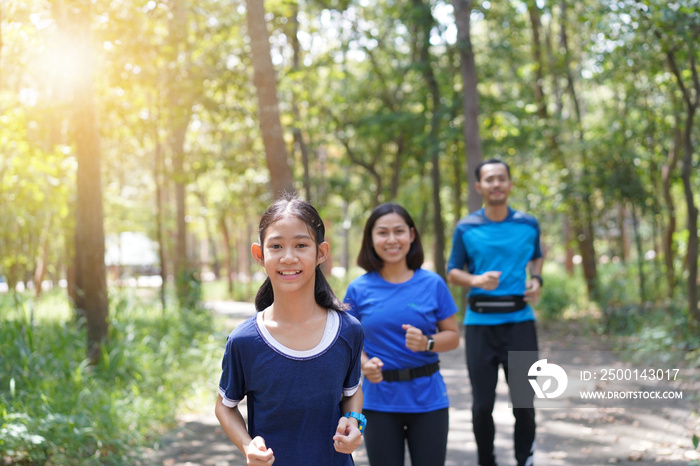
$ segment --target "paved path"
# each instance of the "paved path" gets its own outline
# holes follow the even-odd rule
[[[687,466],[691,460],[700,459],[700,454],[692,448],[691,438],[693,433],[700,435],[700,421],[697,413],[666,409],[655,412],[648,410],[600,409],[538,410],[538,445],[535,457],[535,465],[570,466],[590,466],[614,464]],[[219,466],[245,466],[242,455],[226,437],[213,414],[213,400],[211,405],[203,407],[201,411],[179,416],[179,427],[164,437],[157,449],[148,451],[143,458],[143,465],[183,466],[190,465]],[[470,405],[471,397],[465,362],[463,337],[459,349],[441,355],[441,371],[446,382],[451,403],[447,461],[446,466],[476,465],[476,449],[472,434]],[[501,466],[515,465],[512,450],[513,419],[508,403],[507,387],[503,378],[498,385],[494,417],[496,424],[496,454]],[[250,303],[210,302],[210,307],[226,321],[225,328],[233,328],[236,324],[255,313]],[[551,334],[540,329],[540,342],[542,349],[586,349],[579,346],[577,337],[561,338],[560,330]],[[369,466],[363,446],[353,454],[357,466]],[[588,336],[581,340],[588,342],[598,336]]]

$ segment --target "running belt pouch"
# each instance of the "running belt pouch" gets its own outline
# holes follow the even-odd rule
[[[415,378],[428,376],[433,374],[439,370],[439,361],[415,368],[395,370],[386,370],[382,371],[383,379],[386,382],[407,381],[415,379]]]
[[[470,309],[478,313],[507,313],[519,311],[525,308],[527,304],[524,300],[524,296],[488,296],[479,295],[475,296],[470,296],[469,301]]]

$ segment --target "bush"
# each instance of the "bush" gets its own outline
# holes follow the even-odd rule
[[[54,292],[42,298],[32,313],[31,299],[25,299],[16,310],[0,300],[0,450],[7,464],[134,464],[133,451],[146,444],[167,426],[173,423],[178,405],[218,370],[221,343],[213,337],[211,317],[203,313],[162,310],[157,304],[141,303],[127,290],[112,299],[109,338],[103,349],[102,362],[91,367],[86,359],[86,337],[84,328],[73,320],[72,312],[62,292]]]
[[[586,307],[586,294],[585,285],[582,278],[579,273],[569,276],[559,264],[548,264],[543,271],[543,275],[544,285],[541,292],[540,299],[535,305],[537,312],[537,316],[543,320],[551,320],[569,317],[578,313]]]

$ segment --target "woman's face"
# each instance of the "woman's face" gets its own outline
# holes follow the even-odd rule
[[[403,217],[396,213],[392,212],[382,216],[377,219],[372,229],[372,242],[375,252],[385,264],[393,264],[401,262],[405,262],[408,252],[415,237],[413,229],[409,227]]]

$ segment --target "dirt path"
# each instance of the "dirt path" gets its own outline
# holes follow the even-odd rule
[[[696,400],[694,409],[673,409],[669,408],[645,409],[600,408],[596,409],[540,409],[537,414],[538,426],[535,465],[570,466],[582,465],[593,466],[614,464],[686,466],[700,460],[700,453],[693,450],[691,439],[693,433],[700,435],[700,416]],[[213,406],[203,406],[201,411],[180,416],[178,428],[169,433],[162,439],[158,448],[145,452],[142,464],[170,466],[200,465],[215,466],[244,466],[245,462],[238,451],[225,436],[213,414]],[[447,383],[451,403],[447,466],[476,465],[476,449],[471,428],[470,391],[464,357],[464,343],[462,338],[459,349],[441,355],[441,371]],[[497,390],[497,400],[494,417],[496,424],[496,452],[500,466],[515,465],[512,450],[513,418],[509,407],[506,380],[500,380]],[[599,342],[590,338],[570,334],[565,326],[540,326],[539,332],[541,351],[603,349]],[[245,303],[211,302],[211,308],[225,320],[227,328],[233,328],[237,323],[253,314],[252,305]],[[354,455],[357,466],[369,466],[362,446]]]

